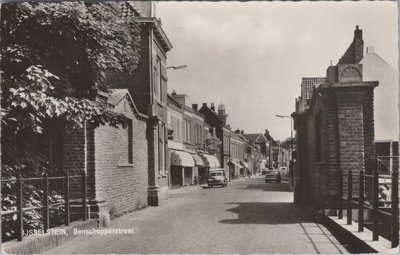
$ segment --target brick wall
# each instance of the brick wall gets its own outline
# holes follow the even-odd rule
[[[112,216],[117,216],[130,211],[141,208],[147,205],[147,160],[146,153],[147,142],[145,138],[145,134],[146,126],[145,122],[134,119],[132,124],[133,140],[133,163],[129,163],[128,156],[128,128],[114,128],[107,126],[102,126],[96,129],[94,138],[95,142],[95,178],[96,198],[105,199]]]
[[[374,135],[373,102],[373,89],[376,83],[364,83],[365,86],[348,86],[344,89],[342,84],[333,89],[319,88],[319,93],[315,95],[314,101],[307,113],[295,114],[295,118],[298,142],[298,166],[300,170],[300,182],[297,197],[303,202],[307,202],[322,206],[336,197],[339,189],[338,182],[339,171],[343,172],[343,195],[347,196],[347,175],[350,169],[355,176],[362,170],[368,171],[368,166],[373,169],[371,158],[375,154]],[[358,197],[358,178],[353,176],[353,197]],[[320,159],[317,155],[317,128],[320,128]],[[321,124],[317,125],[317,115],[321,115]]]
[[[107,126],[102,126],[95,129],[88,127],[85,132],[84,128],[67,130],[63,139],[63,168],[71,175],[81,175],[86,168],[87,174],[87,193],[88,197],[106,201],[108,208],[113,215],[111,216],[117,216],[130,211],[141,208],[147,205],[148,170],[146,128],[146,122],[138,119],[133,119],[132,124],[132,139],[133,163],[128,164],[128,127],[124,128],[115,128]],[[82,196],[82,178],[71,178],[70,191],[71,198],[77,198]]]
[[[374,157],[376,153],[375,140],[375,134],[374,129],[375,131],[374,114],[374,94],[372,90],[367,90],[365,98],[363,105],[364,127],[364,136],[365,158],[365,172],[368,174],[372,173],[374,169],[374,161],[373,157]]]
[[[84,128],[75,128],[77,129],[70,128],[66,128],[63,137],[63,170],[69,173],[70,176],[74,176],[77,175],[81,176],[84,171],[86,171],[86,145],[85,132]],[[81,178],[70,178],[70,195],[71,199],[79,198],[82,197],[82,185]],[[93,193],[93,190],[90,191]]]
[[[344,176],[347,176],[348,172],[351,170],[353,174],[358,174],[362,170],[364,170],[364,139],[363,116],[363,108],[361,104],[357,103],[338,103],[338,114],[339,136],[340,143],[339,147],[340,161],[340,168]],[[358,178],[354,178],[353,185],[353,194],[357,196],[358,192],[357,186],[358,182]],[[344,178],[343,183],[344,187],[343,192],[345,196],[347,193],[347,178]]]

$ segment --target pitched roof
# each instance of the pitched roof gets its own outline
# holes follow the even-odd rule
[[[214,127],[218,126],[222,126],[223,124],[221,120],[218,117],[215,112],[210,109],[206,104],[203,104],[203,105],[199,110],[200,113],[204,115],[205,119],[205,122],[211,126]]]
[[[260,134],[245,134],[245,136],[249,141],[254,142],[256,141],[259,135]]]
[[[245,136],[249,141],[258,143],[267,142],[268,142],[268,139],[261,133],[257,133],[259,134],[245,134]]]
[[[98,94],[98,99],[103,101],[112,106],[113,107],[117,106],[125,97],[129,101],[135,114],[135,115],[139,116],[143,118],[147,118],[147,116],[143,114],[138,111],[133,99],[132,100],[131,94],[130,94],[128,89],[109,89],[107,92],[103,91],[99,91]]]

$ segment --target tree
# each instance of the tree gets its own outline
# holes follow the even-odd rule
[[[98,90],[107,90],[106,77],[107,73],[132,74],[139,60],[140,30],[133,17],[121,17],[125,3],[109,2],[94,3],[84,2],[26,2],[22,3],[6,3],[1,6],[1,31],[2,131],[2,177],[14,177],[18,171],[26,176],[41,175],[52,171],[47,155],[41,147],[43,139],[48,137],[47,131],[56,124],[60,126],[82,127],[85,122],[94,127],[106,123],[112,126],[125,125],[125,118],[110,111],[106,104],[95,101]],[[15,210],[15,183],[7,183],[2,186],[2,210]],[[28,207],[41,205],[42,190],[34,186],[25,184],[24,191],[24,205]],[[32,211],[25,214],[24,221],[25,229],[36,229],[42,227],[40,212]],[[3,240],[13,239],[13,226],[16,220],[12,218],[3,218]],[[49,199],[54,202],[59,202],[63,199],[52,190]]]
[[[3,4],[1,12],[1,62],[3,126],[2,134],[3,146],[3,165],[9,169],[25,169],[29,166],[31,170],[37,170],[45,165],[46,158],[39,154],[34,142],[50,123],[57,121],[80,128],[85,121],[95,126],[107,123],[114,125],[123,122],[123,118],[110,112],[106,106],[94,100],[98,90],[108,89],[104,83],[107,72],[131,74],[136,67],[139,59],[140,29],[134,18],[122,17],[124,4],[113,2],[96,3],[80,2],[42,3],[34,2]]]

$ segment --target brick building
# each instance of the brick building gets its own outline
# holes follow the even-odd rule
[[[267,147],[266,148],[267,162],[268,168],[276,168],[278,164],[279,152],[279,143],[275,140],[274,139],[271,134],[270,134],[268,129],[266,129],[264,135],[264,136],[268,141],[269,146]]]
[[[241,136],[240,134],[235,134],[227,123],[227,119],[228,115],[224,105],[222,101],[218,108],[218,112],[217,113],[213,102],[209,108],[205,102],[203,104],[199,111],[201,113],[205,116],[205,123],[210,126],[211,130],[215,130],[215,135],[220,141],[220,147],[217,157],[220,163],[222,168],[224,168],[226,172],[226,176],[229,176],[229,180],[232,178],[236,178],[240,173],[240,169],[242,169],[242,173],[247,164],[245,160],[246,142],[246,138]]]
[[[338,180],[339,172],[346,174],[351,169],[355,174],[364,169],[367,174],[372,172],[371,158],[375,155],[373,101],[374,89],[379,83],[375,81],[364,82],[361,61],[363,57],[363,46],[362,31],[357,27],[354,33],[353,41],[345,53],[336,65],[328,67],[325,82],[314,89],[308,109],[303,109],[297,105],[304,103],[300,99],[296,102],[296,112],[292,114],[295,122],[297,155],[297,166],[295,196],[295,201],[313,204],[321,208],[336,199],[338,192]],[[357,197],[358,189],[353,188],[354,197]]]
[[[254,174],[259,172],[264,168],[266,167],[265,163],[268,159],[269,143],[268,139],[261,133],[257,134],[244,134],[248,141],[247,146],[247,152],[246,150],[247,158],[249,163],[250,171]]]
[[[204,181],[210,169],[219,167],[219,162],[215,156],[208,154],[205,144],[206,138],[204,116],[197,109],[197,105],[193,105],[192,108],[186,105],[186,101],[187,95],[183,94],[178,94],[174,91],[171,95],[168,95],[168,121],[173,130],[172,134],[169,138],[168,146],[171,157],[170,186],[185,186],[194,184],[195,178]]]
[[[226,133],[229,140],[226,144],[229,150],[225,151],[224,159],[229,167],[230,178],[237,178],[240,176],[245,176],[246,170],[249,166],[245,161],[245,151],[246,147],[245,145],[247,140],[239,133],[235,133],[230,130],[225,130],[225,134]]]
[[[71,175],[79,175],[83,171],[87,173],[87,190],[92,212],[97,212],[109,214],[113,217],[147,206],[148,170],[148,162],[147,158],[148,146],[146,135],[148,118],[138,111],[127,89],[113,89],[108,92],[99,92],[96,99],[107,103],[113,111],[126,117],[128,122],[127,126],[112,127],[107,125],[94,128],[87,124],[83,129],[65,130],[62,140],[62,169]],[[81,197],[81,179],[71,179],[71,197]]]
[[[167,60],[167,52],[171,50],[172,46],[166,34],[162,28],[161,21],[153,16],[155,5],[151,2],[142,2],[135,1],[131,2],[124,2],[125,7],[124,15],[133,15],[140,26],[141,32],[141,48],[139,62],[132,76],[128,76],[124,74],[118,75],[114,75],[111,85],[114,88],[124,88],[128,89],[136,105],[139,112],[147,116],[147,131],[146,135],[148,143],[148,192],[149,196],[148,199],[149,205],[157,206],[159,203],[159,199],[165,195],[168,188],[168,172],[167,167],[168,163],[167,150],[167,72],[166,64]]]
[[[310,77],[304,78],[303,76],[301,84],[301,97],[304,101],[304,105],[308,105],[311,99],[313,92],[313,90],[321,84],[325,82],[325,77]]]

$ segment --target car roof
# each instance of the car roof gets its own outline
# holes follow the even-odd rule
[[[215,169],[210,169],[209,172],[220,171],[225,171],[225,169],[223,168],[217,168]]]

